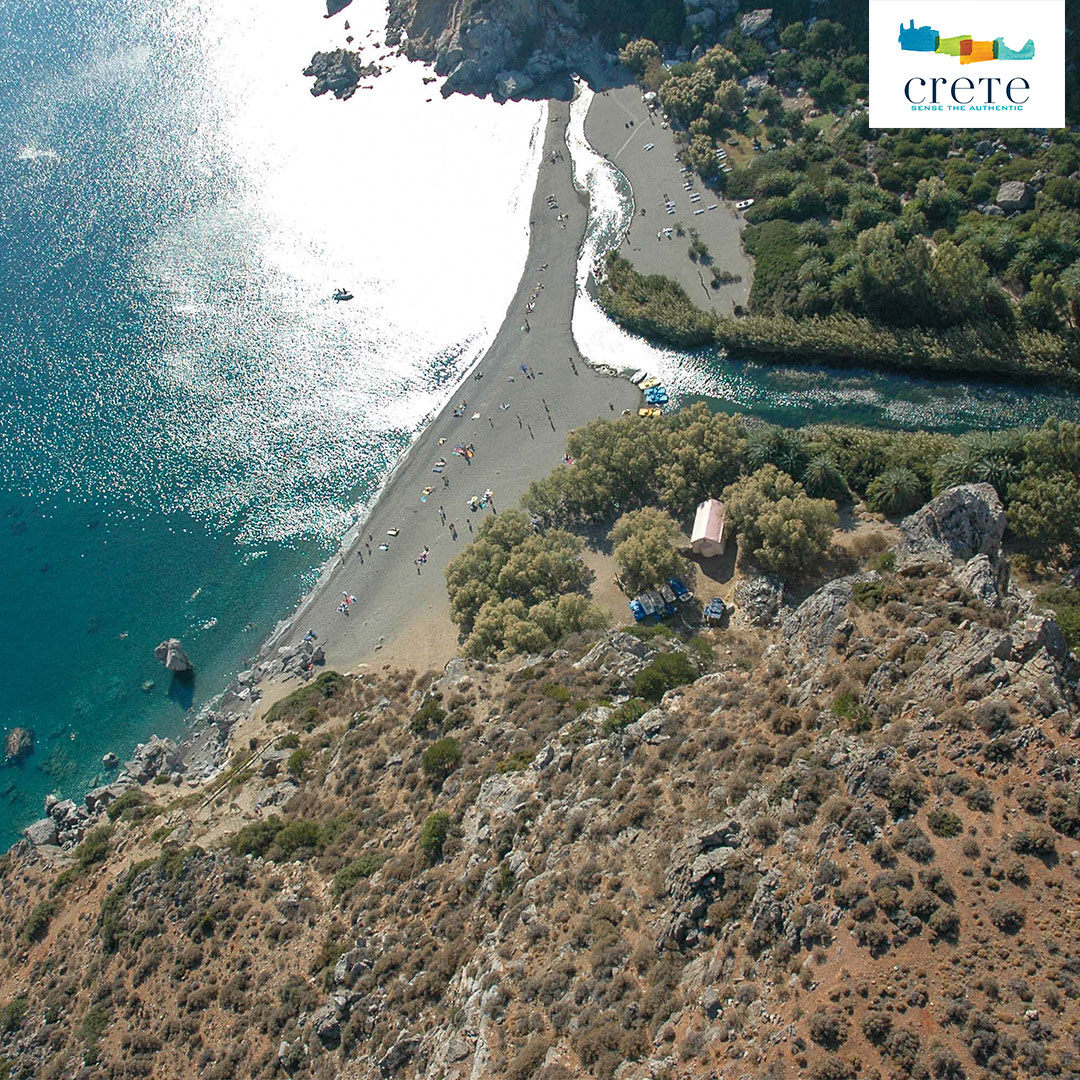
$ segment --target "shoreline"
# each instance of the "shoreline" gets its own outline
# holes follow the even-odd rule
[[[528,252],[515,294],[493,339],[462,377],[446,404],[430,416],[389,472],[364,517],[347,529],[338,551],[325,562],[314,585],[262,643],[249,672],[242,672],[219,698],[204,708],[195,726],[224,721],[227,729],[246,726],[295,683],[308,658],[316,657],[311,669],[353,671],[381,659],[422,659],[442,665],[457,652],[457,631],[450,621],[442,570],[467,543],[485,514],[515,505],[530,483],[561,463],[567,431],[592,419],[621,414],[640,405],[640,391],[622,374],[581,356],[571,331],[578,265],[590,209],[588,192],[574,185],[566,137],[570,102],[548,99],[541,133],[542,150],[531,202]],[[486,489],[495,492],[492,506],[473,515],[463,503],[471,495],[481,496]],[[477,448],[469,463],[451,453],[457,441]],[[391,646],[409,635],[413,657],[396,656]],[[343,594],[357,597],[346,616],[339,611]],[[442,474],[432,474],[434,460],[446,458]],[[315,640],[305,648],[304,635],[314,629]],[[426,548],[426,561],[418,567],[414,558]],[[428,486],[434,488],[425,503],[419,495]],[[453,415],[462,402],[468,402],[463,416]],[[451,521],[458,525],[456,538],[447,532]],[[198,736],[193,730],[183,742],[192,744]],[[522,363],[533,377],[522,376]],[[438,508],[446,507],[445,525]]]
[[[590,210],[589,193],[574,185],[567,135],[571,102],[548,99],[540,137],[542,148],[530,206],[529,247],[515,293],[492,340],[464,375],[445,405],[431,415],[389,472],[364,517],[348,527],[338,551],[324,565],[315,584],[263,642],[250,666],[198,711],[177,743],[185,769],[179,782],[187,791],[199,790],[221,774],[232,754],[258,731],[261,745],[262,717],[268,707],[321,671],[357,672],[383,657],[402,666],[442,667],[459,652],[457,628],[451,623],[443,569],[468,543],[485,516],[516,505],[529,485],[562,463],[567,432],[596,418],[617,416],[640,405],[641,393],[625,375],[583,357],[571,332],[578,266]],[[123,769],[105,786],[119,790],[139,783]],[[485,508],[470,513],[468,499],[490,490],[495,496]],[[456,443],[476,447],[472,460],[451,454]],[[86,824],[93,824],[105,803],[91,792],[86,804],[97,803]],[[356,598],[347,615],[339,613],[342,593]],[[434,459],[446,458],[446,469],[434,475]],[[419,496],[428,485],[433,489],[426,503]],[[134,760],[148,743],[140,743],[131,753]],[[315,642],[305,642],[306,630],[315,630]],[[454,413],[467,400],[465,413]]]

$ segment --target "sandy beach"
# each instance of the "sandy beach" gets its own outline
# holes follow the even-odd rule
[[[562,462],[567,432],[598,417],[611,417],[638,406],[641,394],[627,380],[593,370],[579,358],[570,330],[575,291],[575,267],[588,213],[584,198],[574,189],[565,135],[569,105],[553,100],[548,107],[544,153],[531,210],[529,255],[519,285],[494,342],[446,406],[425,428],[388,480],[367,520],[325,569],[316,588],[264,649],[265,657],[281,646],[296,643],[311,629],[326,653],[326,667],[349,672],[365,661],[423,668],[443,664],[458,651],[456,629],[451,625],[443,571],[447,564],[470,540],[486,515],[516,507],[527,486]],[[494,497],[486,508],[470,513],[468,500],[490,490]],[[476,448],[471,459],[453,453],[456,444]],[[348,597],[355,597],[346,614],[338,610]],[[434,471],[442,458],[446,463],[441,473]]]
[[[695,177],[691,191],[683,188],[691,173],[681,174],[673,134],[643,103],[640,87],[633,84],[596,93],[585,122],[585,134],[592,146],[622,170],[633,190],[635,209],[628,242],[618,249],[641,272],[663,274],[679,282],[695,304],[731,316],[735,304],[746,305],[751,281],[751,266],[739,239],[744,222],[731,203],[711,192]],[[690,229],[697,230],[713,261],[704,266],[689,259]],[[711,288],[712,266],[739,276],[742,280]],[[676,204],[675,214],[668,214],[664,205],[669,199]],[[682,238],[676,235],[677,223],[687,232]],[[663,233],[670,228],[670,239]]]

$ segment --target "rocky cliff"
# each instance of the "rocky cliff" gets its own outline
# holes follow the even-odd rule
[[[480,2],[447,4],[426,0],[390,0],[387,43],[402,46],[408,58],[433,64],[436,74],[447,77],[441,92],[489,93],[499,98],[522,96],[551,78],[595,64],[598,49],[585,31],[585,21],[574,0],[484,0]]]
[[[208,789],[185,796],[130,793],[75,847],[21,845],[7,860],[0,906],[0,1049],[14,1077],[401,1077],[636,1080],[682,1077],[1080,1076],[1080,952],[1074,935],[1080,883],[1077,665],[1052,617],[1013,585],[1000,547],[1002,516],[994,489],[975,484],[949,492],[904,522],[894,555],[831,582],[747,626],[689,640],[617,631],[575,638],[554,652],[497,665],[454,660],[443,673],[324,674],[270,710],[267,732]]]

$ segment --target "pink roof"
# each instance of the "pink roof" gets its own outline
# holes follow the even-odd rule
[[[697,509],[691,539],[692,544],[700,541],[707,540],[719,543],[723,536],[725,521],[725,507],[721,501],[714,499],[708,499],[700,504]]]

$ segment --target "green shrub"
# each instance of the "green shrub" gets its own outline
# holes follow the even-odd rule
[[[444,811],[436,811],[428,816],[423,823],[419,840],[421,850],[430,862],[434,862],[441,856],[444,844],[449,831],[451,820],[450,815]]]
[[[84,870],[95,864],[106,860],[111,850],[110,841],[112,830],[109,826],[100,826],[91,830],[75,850],[74,855],[77,867]]]
[[[535,752],[530,750],[520,750],[500,760],[497,765],[497,772],[501,774],[522,771],[528,768],[535,757]]]
[[[944,808],[935,808],[928,813],[927,822],[930,829],[936,836],[947,838],[958,836],[963,830],[963,821],[958,815]]]
[[[363,854],[352,861],[338,871],[333,879],[332,890],[335,896],[339,896],[346,892],[361,880],[371,877],[383,865],[384,857],[378,852],[369,852]]]
[[[543,689],[543,695],[560,704],[570,703],[572,697],[571,691],[567,687],[554,683],[546,685]]]
[[[1002,900],[993,904],[990,911],[991,922],[1002,932],[1012,934],[1023,928],[1025,921],[1025,915],[1023,909],[1017,904],[1011,901]]]
[[[413,715],[410,721],[410,729],[414,735],[421,736],[431,730],[439,730],[446,717],[446,712],[441,706],[441,694],[435,694],[425,700]]]
[[[329,701],[343,693],[350,683],[345,677],[334,671],[327,671],[322,673],[309,684],[296,690],[287,697],[276,703],[267,711],[266,718],[267,722],[283,722],[291,726],[312,726],[320,717],[322,707]]]
[[[57,910],[57,906],[54,901],[49,900],[37,903],[25,920],[20,935],[25,942],[36,942],[42,939],[46,934],[51,921]]]
[[[290,732],[277,741],[277,747],[283,749],[294,749],[300,746],[300,740],[298,735],[294,732]]]
[[[450,737],[445,737],[428,746],[424,751],[421,758],[421,764],[425,775],[433,782],[443,782],[459,765],[462,758],[462,751],[457,740]]]
[[[7,1034],[18,1030],[23,1026],[28,1008],[28,998],[24,995],[19,995],[10,1000],[0,1011],[0,1033]]]
[[[641,698],[632,698],[614,708],[604,722],[603,729],[605,734],[612,735],[620,732],[643,716],[649,707]]]
[[[287,769],[290,775],[298,779],[303,777],[306,764],[312,758],[312,753],[309,749],[301,747],[296,749],[292,752],[287,760]]]
[[[695,680],[698,676],[697,669],[685,654],[677,651],[659,656],[649,665],[635,675],[633,684],[635,695],[647,701],[658,702],[666,692]]]

